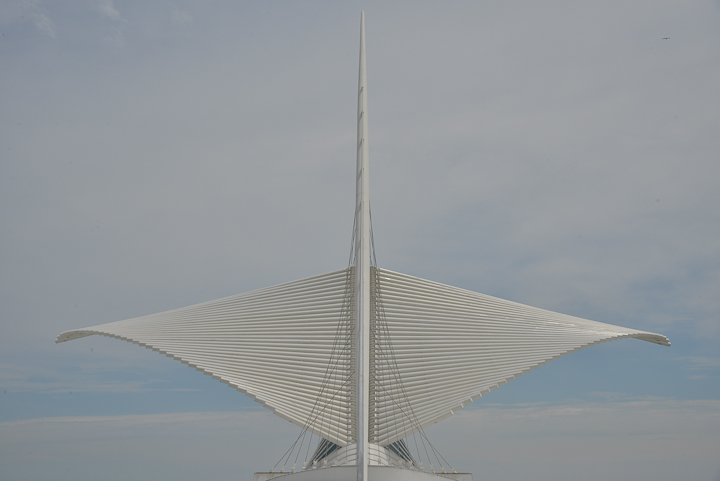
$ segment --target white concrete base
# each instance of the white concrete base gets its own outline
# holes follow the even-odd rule
[[[272,479],[276,481],[356,481],[356,475],[357,471],[355,466],[336,466],[292,473],[260,472],[254,474],[254,481],[268,481]],[[386,466],[370,466],[368,474],[369,481],[472,481],[472,473],[440,473],[434,474],[422,471]]]

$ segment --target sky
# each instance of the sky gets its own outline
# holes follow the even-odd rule
[[[349,257],[354,203],[355,127],[360,10],[366,12],[371,183],[374,239],[380,267],[580,317],[663,334],[673,342],[670,349],[634,339],[605,343],[557,360],[490,393],[425,432],[457,471],[474,472],[476,480],[720,480],[720,154],[720,1],[498,2],[285,2],[65,0],[6,0],[0,4],[0,433],[0,478],[9,480],[244,479],[273,466],[300,431],[232,389],[177,362],[131,344],[95,336],[57,345],[53,339],[63,331],[150,314],[343,268]]]

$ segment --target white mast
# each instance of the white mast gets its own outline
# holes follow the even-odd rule
[[[370,373],[369,358],[370,328],[370,248],[369,168],[367,101],[367,87],[364,12],[361,12],[360,54],[359,67],[357,141],[356,203],[355,262],[355,305],[356,401],[357,481],[368,481],[368,440],[369,418],[369,377]]]

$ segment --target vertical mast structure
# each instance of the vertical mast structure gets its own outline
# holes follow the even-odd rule
[[[364,12],[361,12],[360,52],[359,67],[357,127],[356,211],[355,254],[355,342],[356,364],[355,368],[356,378],[356,437],[357,481],[368,481],[368,453],[370,352],[369,354],[370,334],[370,275],[371,253],[369,191],[369,161],[368,138],[366,58],[365,49],[365,31]]]

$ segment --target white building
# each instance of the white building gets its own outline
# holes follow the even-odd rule
[[[449,416],[486,393],[550,361],[593,344],[621,338],[635,338],[667,346],[671,344],[665,336],[564,315],[382,269],[374,264],[369,202],[369,170],[366,58],[363,14],[361,29],[357,132],[357,180],[353,262],[345,269],[167,312],[64,332],[55,341],[62,342],[97,334],[132,342],[165,354],[245,393],[279,416],[303,428],[302,443],[318,438],[301,466],[294,462],[267,473],[256,473],[256,481],[262,481],[279,476],[292,476],[293,481],[335,480],[384,481],[420,480],[432,475],[467,481],[472,475],[455,473],[430,445],[430,455],[422,429]],[[412,455],[409,440],[419,440],[426,452]]]

